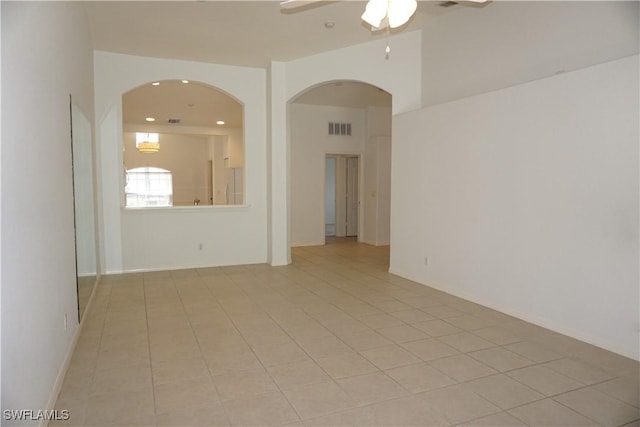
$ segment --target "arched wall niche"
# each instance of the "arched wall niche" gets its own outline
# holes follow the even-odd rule
[[[98,142],[100,193],[101,235],[105,236],[104,264],[106,272],[143,271],[258,263],[265,262],[267,242],[266,219],[266,71],[261,69],[126,55],[104,52],[95,52],[96,116],[98,120]],[[177,208],[133,210],[123,209],[123,188],[121,139],[123,134],[122,115],[122,95],[132,89],[150,82],[183,79],[200,82],[223,92],[244,105],[244,129],[245,196],[243,205],[223,206],[185,206]]]
[[[123,162],[125,172],[133,168],[146,167],[159,167],[171,171],[173,178],[173,198],[158,199],[155,195],[147,194],[153,186],[153,174],[143,180],[141,174],[134,175],[137,184],[132,186],[128,179],[125,188],[126,197],[124,203],[126,207],[153,207],[170,202],[172,206],[200,206],[237,205],[244,203],[244,105],[224,91],[205,83],[185,79],[148,82],[128,91],[122,96]],[[138,140],[145,135],[159,138],[155,146],[139,146]]]

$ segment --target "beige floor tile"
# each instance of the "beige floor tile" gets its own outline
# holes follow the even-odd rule
[[[391,327],[378,329],[377,332],[394,342],[398,343],[402,343],[424,339],[429,337],[425,333],[409,325],[400,325]]]
[[[526,341],[522,341],[522,342],[506,345],[505,348],[521,355],[528,359],[532,360],[539,363],[547,362],[562,358],[562,355],[548,348],[534,342]]]
[[[570,427],[581,427],[598,426],[597,422],[585,417],[574,411],[550,399],[546,399],[512,409],[507,412],[519,419],[529,426]]]
[[[416,364],[403,366],[387,370],[384,372],[400,384],[406,389],[413,393],[418,393],[448,386],[455,384],[456,381],[434,368],[425,363],[420,363]]]
[[[223,374],[261,369],[262,365],[251,350],[245,349],[238,351],[232,349],[228,350],[224,349],[213,352],[203,354],[204,355],[210,374],[214,376]]]
[[[308,427],[374,427],[380,425],[378,421],[370,408],[364,407],[342,411],[334,414],[319,417],[303,421],[304,425]]]
[[[277,384],[282,389],[288,388],[301,385],[330,381],[331,379],[314,361],[309,360],[304,362],[300,362],[267,367],[267,370]]]
[[[368,246],[344,239],[340,244],[292,249],[294,264],[276,268],[260,265],[109,276],[104,276],[78,342],[56,405],[75,412],[75,425],[177,426],[222,425],[291,425],[443,426],[458,422],[467,425],[580,425],[624,423],[636,416],[640,404],[639,363],[388,273],[389,248]],[[542,400],[543,390],[559,401]],[[546,366],[524,366],[525,360],[542,364]],[[228,400],[221,401],[217,386]]]
[[[87,424],[85,421],[88,403],[88,396],[81,400],[67,399],[63,397],[59,397],[54,409],[59,411],[60,416],[58,420],[52,420],[49,424],[49,426],[69,426],[67,427],[76,426],[81,427]],[[61,411],[67,411],[67,419],[64,419],[66,415]]]
[[[347,353],[336,356],[325,358],[319,358],[315,360],[317,364],[334,379],[342,378],[374,372],[378,370],[374,365],[370,363],[367,359],[356,353]]]
[[[354,401],[334,382],[329,382],[325,383],[318,383],[292,387],[282,391],[288,400],[302,419],[313,418],[350,408],[356,405]]]
[[[100,394],[89,398],[85,420],[86,426],[147,426],[155,424],[153,392],[150,386],[149,388],[132,392],[120,391],[108,394]]]
[[[214,376],[213,380],[221,400],[229,400],[245,398],[256,395],[275,391],[279,390],[277,386],[273,381],[267,372],[262,369],[261,370],[238,372],[231,373]]]
[[[612,375],[592,366],[580,361],[564,358],[549,362],[543,365],[546,367],[584,384],[590,385],[613,379]]]
[[[516,343],[522,341],[522,338],[516,334],[506,329],[496,326],[492,327],[488,327],[474,330],[473,333],[478,336],[497,345],[504,345]]]
[[[203,378],[182,380],[162,383],[154,386],[154,393],[156,413],[162,414],[182,410],[186,408],[210,405],[220,401],[213,383],[208,376]]]
[[[371,306],[372,305],[381,310],[387,313],[389,313],[411,309],[412,307],[408,305],[397,300],[389,300],[387,301],[377,301],[371,302]]]
[[[371,349],[393,344],[394,343],[373,330],[362,331],[341,336],[341,340],[356,351]]]
[[[308,338],[296,339],[297,342],[309,356],[315,359],[334,356],[353,352],[353,350],[342,341],[333,335],[319,338]]]
[[[404,348],[425,361],[434,360],[459,354],[459,351],[452,347],[447,345],[436,339],[426,339],[422,340],[416,341],[400,344]]]
[[[253,350],[264,367],[292,363],[301,362],[309,360],[309,356],[293,341],[281,344],[276,344],[256,345],[252,346]]]
[[[380,313],[382,314],[377,314],[364,316],[359,318],[361,322],[374,329],[379,329],[402,325],[406,324],[403,321],[389,314],[385,313]]]
[[[494,347],[494,344],[479,337],[469,332],[464,332],[462,333],[444,336],[437,338],[439,340],[463,353]]]
[[[206,378],[208,379],[210,374],[204,359],[184,359],[165,362],[157,362],[152,365],[152,376],[154,385],[183,380]]]
[[[419,363],[421,360],[409,352],[396,345],[389,346],[361,351],[360,354],[366,358],[381,370],[385,370],[401,366],[410,365],[410,364]]]
[[[554,400],[596,421],[602,425],[613,426],[623,425],[640,419],[640,410],[637,408],[624,403],[592,388],[585,388],[553,397]]]
[[[139,365],[150,363],[150,355],[148,343],[143,342],[124,347],[107,349],[98,353],[95,366],[96,370],[100,371]]]
[[[451,318],[465,315],[466,313],[449,306],[445,305],[438,305],[440,306],[435,306],[422,308],[422,312],[423,311],[433,316],[438,318],[443,319]]]
[[[159,427],[183,427],[187,426],[194,427],[216,427],[229,426],[230,424],[222,404],[218,403],[211,403],[201,406],[192,406],[184,408],[173,409],[170,413],[161,413],[155,416],[155,425]]]
[[[551,396],[580,388],[584,386],[583,384],[542,366],[538,365],[513,371],[506,373],[512,378],[547,396]]]
[[[470,389],[484,398],[503,409],[509,409],[535,401],[544,399],[545,396],[518,382],[505,375],[495,375],[474,380],[468,383]]]
[[[341,388],[359,405],[364,405],[396,398],[409,394],[406,389],[400,385],[390,377],[381,372],[373,373],[341,379],[336,381]]]
[[[594,388],[628,404],[632,405],[636,407],[640,407],[640,382],[628,381],[620,378],[604,382],[593,387]]]
[[[429,364],[455,380],[459,382],[468,381],[498,373],[495,370],[485,365],[466,355],[458,355],[431,361]]]
[[[446,419],[450,425],[456,424],[500,412],[499,408],[483,398],[471,391],[467,385],[460,384],[444,388],[423,393],[419,395],[426,406],[435,412],[442,415]]]
[[[501,347],[495,347],[488,349],[482,350],[470,353],[468,355],[501,372],[504,372],[533,365],[536,363]]]
[[[179,345],[173,345],[151,346],[150,351],[151,361],[155,363],[180,360],[185,359],[199,359],[203,357],[200,347],[195,343],[189,343],[191,344]]]
[[[150,389],[152,385],[151,378],[151,371],[149,365],[138,365],[101,371],[97,371],[93,377],[91,387],[91,395],[110,394],[120,392],[131,392],[146,389]]]
[[[438,337],[447,335],[451,335],[464,332],[463,330],[454,326],[447,322],[442,320],[431,320],[433,321],[428,321],[416,323],[412,325],[426,333],[432,337]]]
[[[425,404],[424,399],[420,396],[416,395],[392,400],[371,405],[370,409],[375,419],[380,426],[416,427],[417,426],[445,426],[450,424],[445,416],[431,407]]]
[[[287,424],[299,420],[298,416],[289,403],[280,392],[271,392],[245,399],[241,399],[226,401],[223,403],[232,426],[278,426]]]
[[[416,309],[409,310],[393,312],[391,315],[405,322],[410,324],[427,321],[434,320],[435,318],[428,314],[423,311]]]
[[[495,326],[496,322],[492,320],[479,317],[471,315],[463,315],[449,318],[448,322],[459,328],[469,331]]]
[[[460,427],[526,427],[526,424],[509,414],[505,412],[499,412],[501,413],[494,414],[459,424],[457,425]]]

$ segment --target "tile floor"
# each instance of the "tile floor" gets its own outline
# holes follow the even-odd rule
[[[265,265],[212,268],[102,277],[57,402],[57,408],[70,410],[69,426],[221,426],[348,426],[640,426],[639,363],[387,273],[388,249],[344,241],[331,245],[293,249],[293,265],[273,268]]]

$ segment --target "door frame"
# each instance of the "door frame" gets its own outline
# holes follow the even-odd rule
[[[363,163],[364,153],[358,152],[345,152],[335,151],[331,151],[325,151],[322,157],[322,201],[323,214],[322,226],[323,234],[325,237],[325,245],[326,243],[326,228],[324,211],[326,213],[326,190],[325,186],[326,182],[326,161],[327,157],[357,158],[358,176],[357,184],[358,190],[358,212],[357,216],[358,220],[357,242],[362,242],[362,233],[364,221],[364,208],[363,204],[364,198],[364,172]],[[336,163],[336,175],[337,173],[337,161]],[[336,230],[338,226],[336,223]]]

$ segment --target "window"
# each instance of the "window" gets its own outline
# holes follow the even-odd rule
[[[164,169],[152,167],[140,167],[127,170],[126,175],[126,183],[125,190],[127,207],[164,207],[173,205],[173,192],[172,175],[170,171]]]

